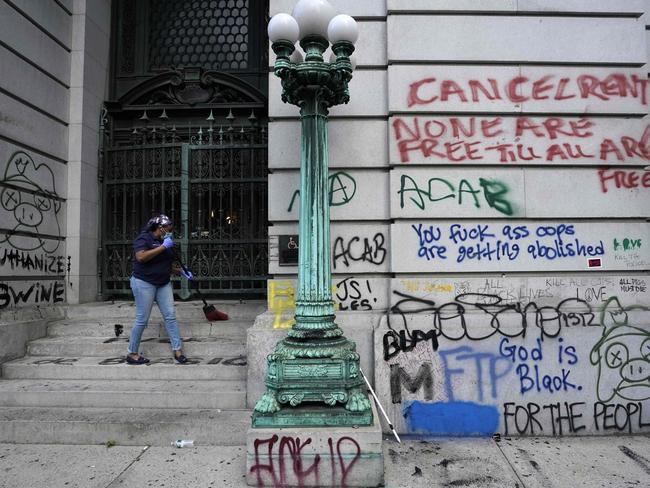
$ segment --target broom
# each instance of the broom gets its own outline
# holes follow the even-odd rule
[[[213,305],[209,305],[206,301],[197,284],[195,288],[200,298],[204,302],[203,311],[205,316],[208,321],[215,321],[228,320],[229,316],[225,313],[217,310]],[[188,269],[187,269],[176,252],[174,252],[175,256],[181,267],[186,273],[189,273]],[[191,284],[195,280],[189,280]]]

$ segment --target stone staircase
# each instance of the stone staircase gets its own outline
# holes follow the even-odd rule
[[[229,321],[206,322],[200,302],[176,303],[177,315],[188,363],[182,366],[174,362],[161,316],[155,306],[139,350],[152,361],[147,365],[126,365],[125,355],[135,310],[132,302],[102,303],[66,307],[65,319],[49,322],[47,337],[29,342],[26,357],[1,364],[0,391],[0,441],[17,443],[100,444],[111,442],[122,445],[167,445],[175,439],[193,439],[200,445],[244,445],[251,412],[246,407],[246,330],[266,307],[265,301],[239,302],[215,302],[218,309],[230,314]]]

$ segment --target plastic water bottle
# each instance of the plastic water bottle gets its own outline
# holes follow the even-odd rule
[[[187,447],[193,447],[195,441],[191,440],[179,440],[181,439],[171,442],[171,446],[174,447],[180,448]]]

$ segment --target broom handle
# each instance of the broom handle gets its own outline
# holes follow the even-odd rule
[[[189,271],[182,261],[180,257],[177,253],[174,248],[172,248],[175,259],[177,260],[183,270],[187,273],[189,272]],[[208,306],[208,305],[204,297],[197,286],[195,286],[195,289],[200,298],[203,302],[206,307]],[[189,280],[191,284],[193,280]]]
[[[384,417],[397,441],[397,442],[401,444],[401,440],[398,435],[394,427],[381,404],[378,398],[368,380],[360,367],[359,366],[359,370],[366,384],[376,403]]]

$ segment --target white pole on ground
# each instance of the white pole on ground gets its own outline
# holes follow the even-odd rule
[[[384,417],[388,425],[396,439],[399,444],[401,441],[391,422],[386,413],[373,389],[363,371],[359,368],[362,376],[366,384],[376,403]]]

